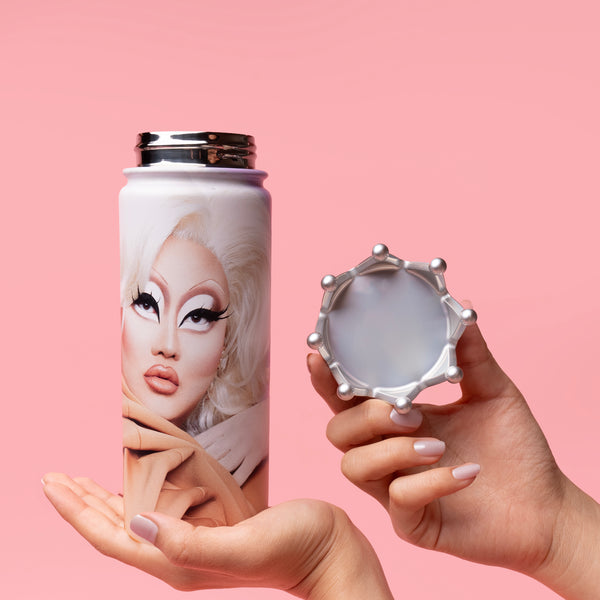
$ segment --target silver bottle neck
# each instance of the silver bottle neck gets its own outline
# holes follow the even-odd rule
[[[170,132],[146,132],[138,134],[136,147],[137,163],[138,167],[149,167],[170,164],[194,164],[208,167],[227,168],[254,169],[256,157],[254,139],[251,135],[229,133],[209,132],[172,131]]]

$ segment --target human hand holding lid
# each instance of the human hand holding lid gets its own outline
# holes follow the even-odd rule
[[[519,390],[494,360],[476,324],[465,329],[456,345],[456,364],[462,375],[460,400],[441,406],[414,404],[410,411],[401,413],[380,399],[340,399],[340,380],[329,356],[308,355],[308,364],[313,386],[335,413],[327,428],[327,438],[344,453],[341,472],[354,484],[377,499],[388,512],[395,531],[399,537],[416,545],[449,553],[472,561],[506,567],[529,575],[570,600],[595,599],[600,588],[600,566],[597,541],[600,531],[600,505],[572,483],[558,468],[544,435]],[[320,332],[331,333],[323,326]],[[355,271],[349,275],[358,279]]]

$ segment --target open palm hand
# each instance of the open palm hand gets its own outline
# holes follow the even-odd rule
[[[147,572],[179,590],[215,589],[237,587],[269,587],[283,590],[303,598],[363,598],[367,594],[380,600],[391,600],[391,595],[375,553],[366,539],[350,521],[344,511],[330,504],[315,500],[294,500],[267,509],[233,526],[213,527],[193,526],[186,522],[158,513],[147,513],[140,518],[153,528],[152,543],[136,541],[129,536],[124,527],[122,497],[109,492],[90,479],[84,478],[72,479],[64,474],[52,473],[44,477],[44,491],[61,516],[101,553]],[[365,567],[365,572],[360,571],[359,566]]]

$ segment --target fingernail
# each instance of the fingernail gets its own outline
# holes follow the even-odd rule
[[[156,539],[158,531],[158,526],[152,521],[140,515],[135,515],[130,522],[130,528],[133,533],[153,544]]]
[[[446,446],[444,442],[440,440],[419,440],[414,442],[413,446],[415,451],[420,455],[428,457],[439,456],[443,454],[445,450]]]
[[[407,413],[402,414],[398,412],[393,408],[390,414],[390,418],[395,424],[405,428],[414,429],[418,428],[421,424],[423,419],[423,414],[417,409],[412,409]]]
[[[43,477],[41,479],[42,486],[45,486],[46,484],[46,483]]]
[[[452,470],[452,474],[455,479],[460,480],[464,480],[471,479],[477,476],[481,468],[479,464],[469,463],[456,468]]]

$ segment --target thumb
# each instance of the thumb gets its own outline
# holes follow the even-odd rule
[[[456,347],[457,362],[464,374],[461,384],[464,399],[471,399],[484,400],[496,398],[505,394],[509,387],[514,387],[513,383],[500,367],[493,357],[476,323],[467,327],[463,333]]]
[[[169,561],[176,566],[201,570],[205,569],[225,573],[231,573],[239,570],[241,554],[247,552],[248,540],[240,540],[239,529],[232,527],[214,527],[194,526],[182,520],[171,517],[161,513],[153,512],[134,516],[130,523],[131,531],[160,549]]]

